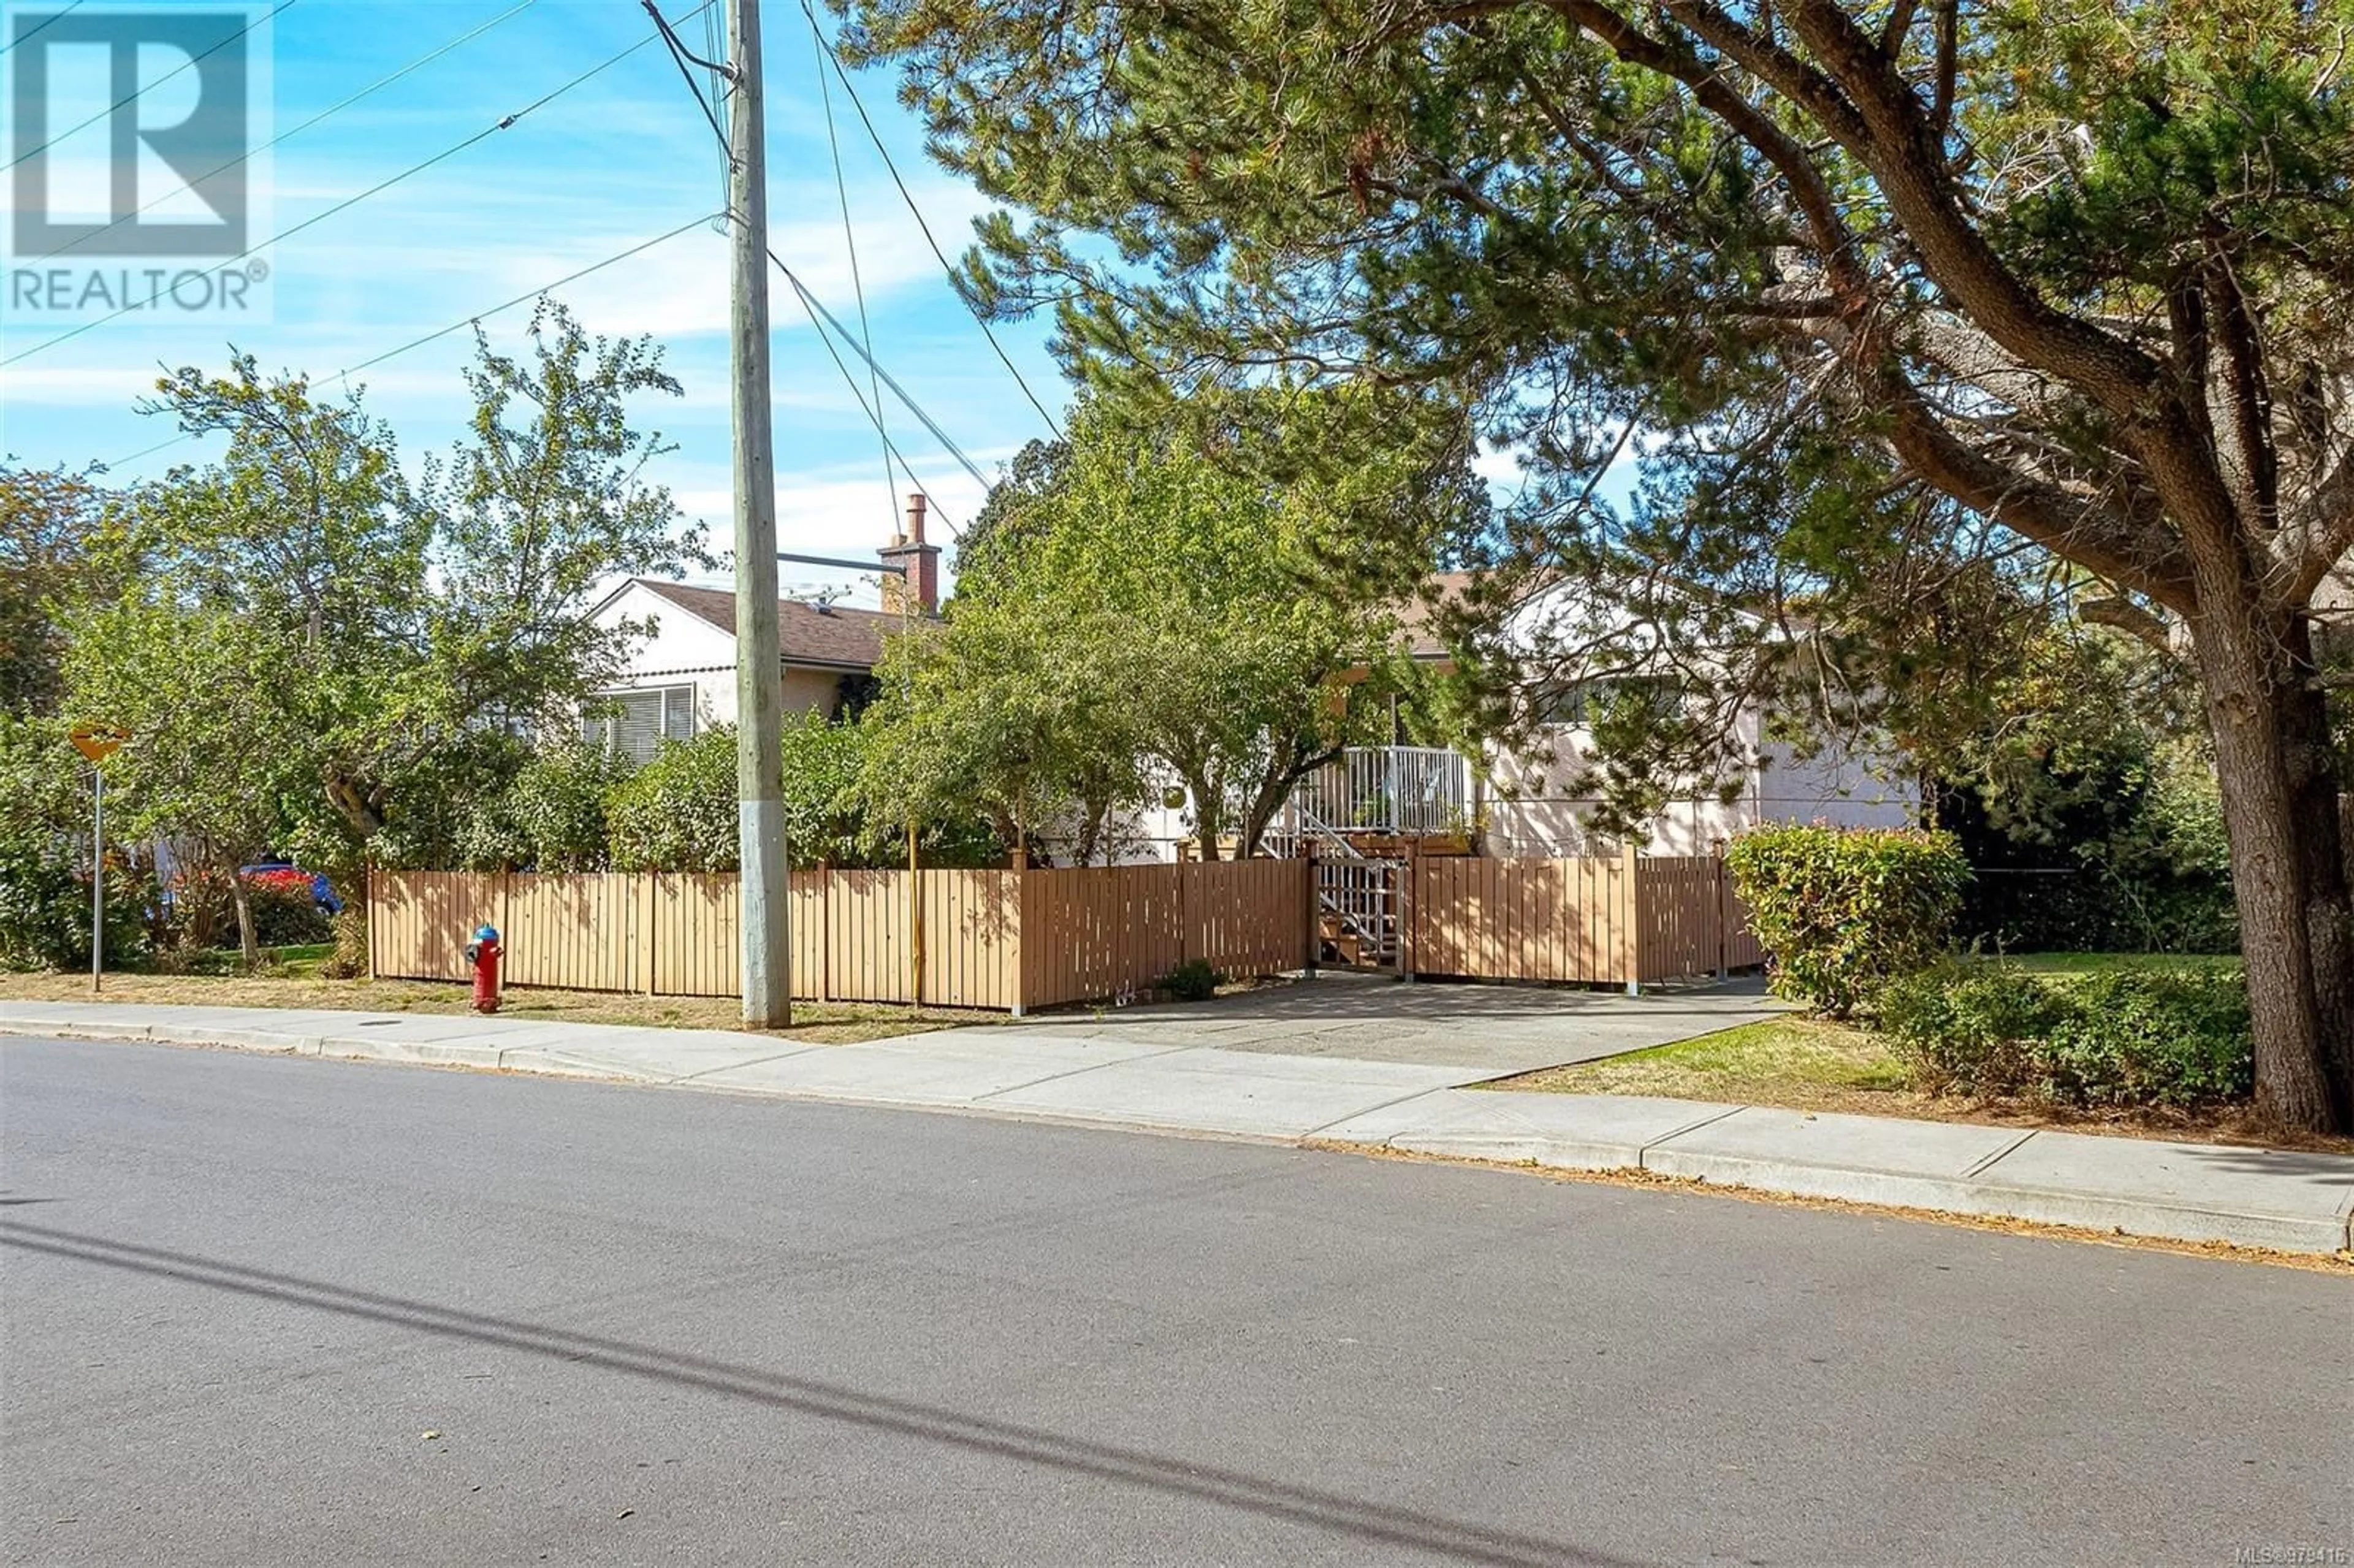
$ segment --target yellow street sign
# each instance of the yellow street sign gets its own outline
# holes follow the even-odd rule
[[[112,755],[131,736],[128,730],[117,726],[103,724],[85,724],[75,727],[70,733],[71,743],[89,760],[95,764]]]

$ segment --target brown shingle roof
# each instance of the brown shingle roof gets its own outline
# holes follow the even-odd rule
[[[784,599],[779,603],[780,637],[785,663],[868,670],[880,661],[884,635],[902,625],[900,615],[839,606],[822,609],[804,602]],[[652,593],[730,634],[735,634],[735,595],[727,590],[690,587],[665,581],[640,578],[634,580]]]

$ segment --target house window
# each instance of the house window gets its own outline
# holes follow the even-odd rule
[[[695,687],[685,686],[631,689],[597,694],[584,710],[581,732],[585,739],[642,764],[652,759],[663,739],[685,739],[693,735],[695,725]]]
[[[1681,698],[1674,682],[1663,676],[1633,676],[1575,682],[1542,694],[1538,701],[1538,722],[1549,726],[1586,730],[1622,696],[1640,696],[1647,699],[1655,715],[1670,718],[1681,710]]]

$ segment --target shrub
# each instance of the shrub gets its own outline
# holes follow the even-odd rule
[[[2037,1061],[2043,1041],[2066,1014],[2059,996],[2031,973],[1996,964],[1958,961],[1915,972],[1887,986],[1877,1001],[1877,1022],[1912,1073],[1914,1086],[1933,1094],[1997,1095],[2017,1093],[2039,1076]]]
[[[608,800],[633,770],[629,758],[574,737],[535,751],[503,788],[468,812],[459,833],[459,856],[470,868],[484,870],[527,868],[544,872],[581,872],[605,869],[609,855]]]
[[[1995,963],[1967,962],[1925,970],[1891,986],[1881,999],[1879,1022],[1921,1088],[1927,1092],[2024,1097],[2058,1104],[2088,1107],[2160,1105],[2184,1107],[2246,1097],[2253,1083],[2253,1043],[2243,975],[2234,969],[2130,969],[2081,976],[2041,974]]]
[[[16,840],[0,835],[0,969],[85,969],[90,961],[91,891],[86,863],[77,868],[71,858],[77,846],[87,859],[87,845],[74,846],[64,841]],[[148,945],[143,906],[148,886],[146,879],[116,863],[108,867],[105,915],[106,959],[110,968],[136,959]]]
[[[2253,1089],[2253,1033],[2243,972],[2237,969],[2124,970],[2082,978],[2067,987],[2073,1011],[2050,1036],[2044,1093],[2065,1102],[2093,1105],[2162,1104],[2182,1106],[2245,1098]]]
[[[348,979],[364,978],[369,973],[370,966],[366,916],[364,906],[355,901],[329,920],[335,949],[322,965],[320,974],[328,979]]]
[[[0,714],[0,969],[86,969],[90,961],[91,891],[88,870],[90,828],[90,772],[70,747],[60,726]],[[109,963],[134,959],[146,944],[143,916],[153,889],[143,867],[127,863],[121,841],[109,843],[104,935]]]
[[[316,904],[312,872],[288,867],[243,874],[247,904],[255,926],[255,944],[259,948],[323,943],[332,938],[328,915]],[[228,940],[233,945],[239,940],[234,934]]]
[[[1226,977],[1214,969],[1205,959],[1196,958],[1186,961],[1160,980],[1156,987],[1180,1001],[1199,1001],[1213,997]]]
[[[1846,1017],[1890,982],[1931,962],[1950,939],[1952,923],[1969,874],[1956,841],[1944,832],[1906,830],[1840,829],[1819,825],[1765,827],[1737,838],[1727,852],[1727,864],[1757,936],[1772,956],[1773,986],[1778,994],[1806,1001],[1832,1017]]]
[[[606,807],[611,864],[620,871],[734,872],[739,863],[736,735],[733,727],[716,727],[682,741],[665,741],[648,763],[611,789]]]
[[[719,726],[683,741],[664,741],[651,762],[614,788],[606,802],[612,866],[624,871],[725,872],[738,868],[738,816],[736,767],[737,731]],[[822,860],[838,866],[905,864],[904,837],[900,825],[869,823],[859,802],[864,738],[856,726],[832,722],[814,711],[782,731],[781,801],[788,848],[797,868]],[[922,842],[928,853],[936,839],[928,832]]]

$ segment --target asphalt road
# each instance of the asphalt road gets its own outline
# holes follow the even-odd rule
[[[1658,1191],[1287,1149],[642,1089],[139,1046],[0,1042],[0,1536],[12,1563],[2053,1563],[2233,1564],[2239,1552],[2354,1548],[2354,1288],[2345,1277]]]

